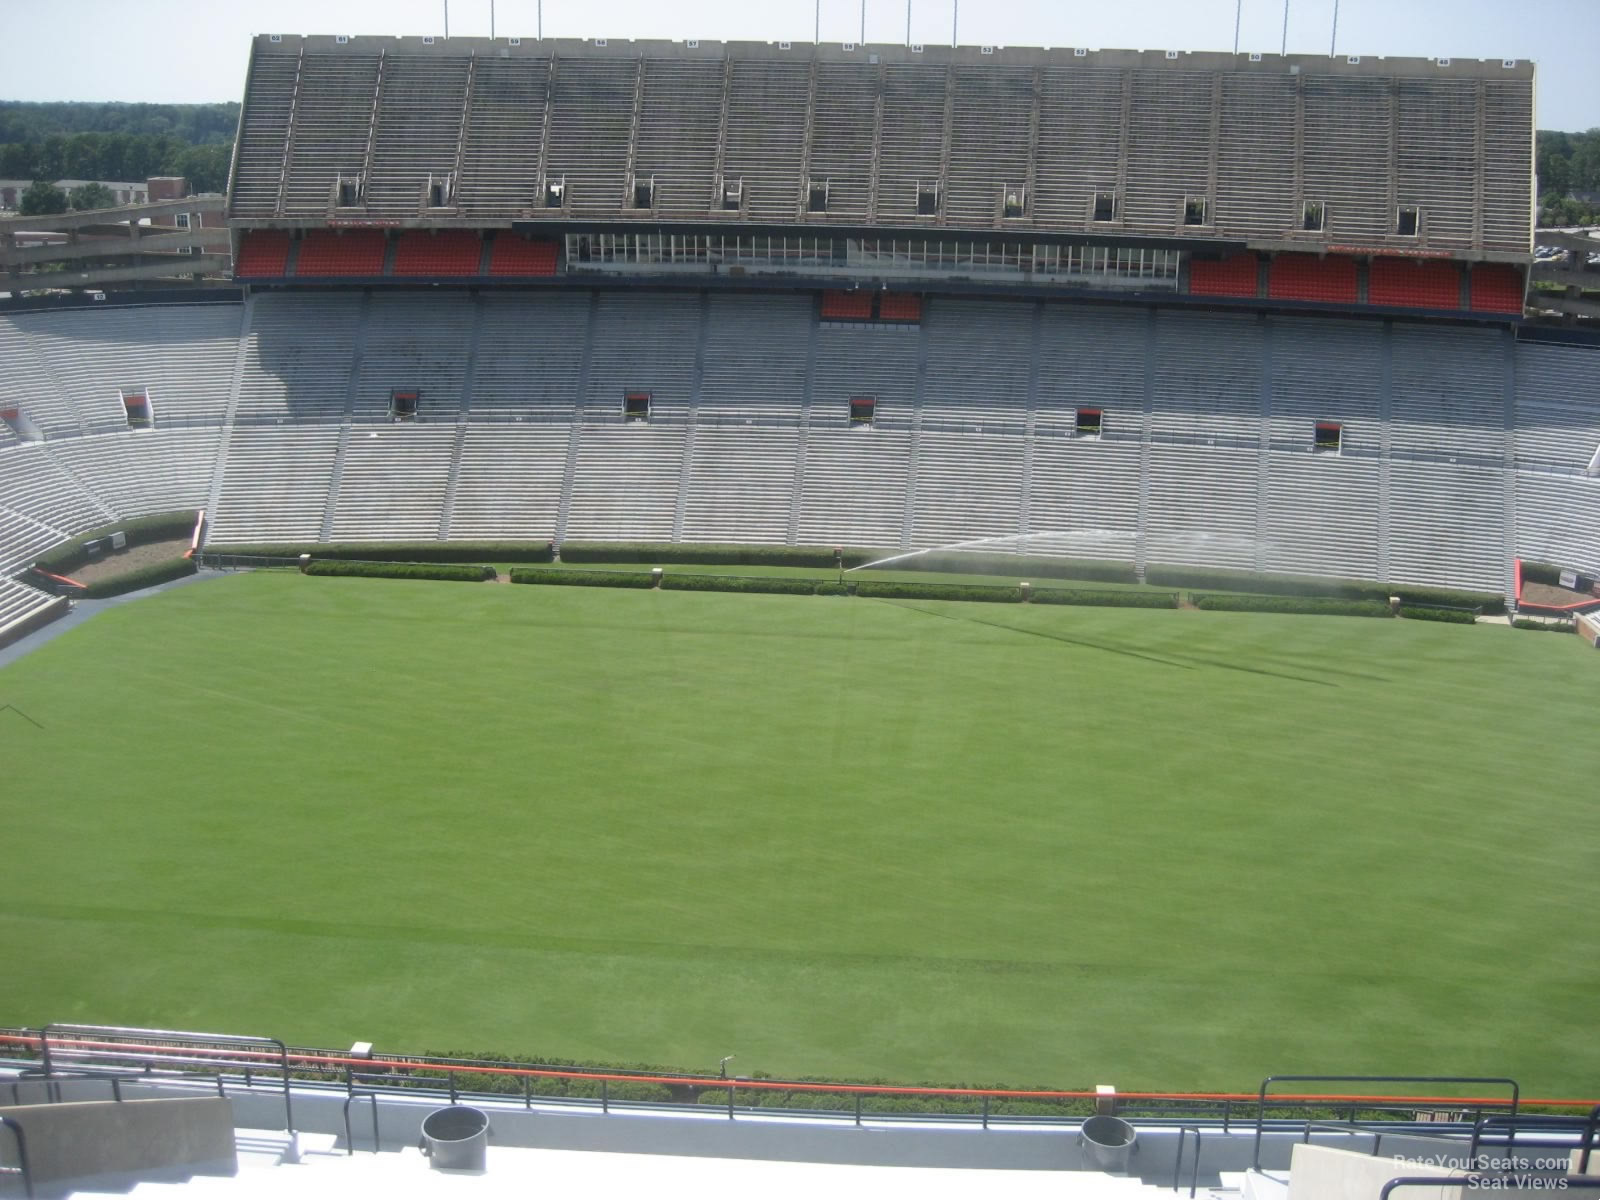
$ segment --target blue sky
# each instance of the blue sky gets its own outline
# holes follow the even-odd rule
[[[41,100],[212,101],[239,97],[250,35],[256,33],[442,34],[445,0],[0,0],[0,98]],[[1338,0],[1338,51],[1347,54],[1535,60],[1539,65],[1539,126],[1571,130],[1600,126],[1600,0]],[[1236,0],[959,0],[962,43],[1211,50],[1232,48]],[[815,0],[542,0],[545,35],[810,41]],[[1289,0],[1288,46],[1291,52],[1328,52],[1335,0]],[[1284,0],[1242,0],[1240,49],[1276,52],[1283,34]],[[952,31],[952,0],[911,0],[912,41],[949,42]],[[906,0],[866,0],[867,39],[899,43],[906,38]],[[854,40],[860,35],[861,0],[820,0],[823,40]],[[538,0],[493,0],[497,34],[532,36],[538,19]],[[450,0],[451,34],[488,35],[491,0]]]

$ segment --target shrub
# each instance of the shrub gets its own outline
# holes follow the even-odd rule
[[[834,582],[823,582],[816,585],[814,594],[821,596],[848,596],[851,592],[851,585]]]
[[[1061,589],[1047,589],[1035,588],[1030,590],[1032,602],[1045,604],[1174,609],[1178,604],[1178,594],[1174,592]]]
[[[1572,630],[1573,625],[1569,622],[1544,621],[1518,617],[1511,622],[1512,626],[1519,629],[1568,633]]]
[[[86,586],[83,594],[86,598],[97,599],[119,595],[194,574],[198,570],[192,559],[179,557],[154,563],[96,581]]]
[[[815,594],[819,582],[814,579],[761,576],[723,576],[663,573],[662,589],[728,592],[809,595]]]
[[[1195,607],[1211,611],[1263,612],[1306,615],[1330,615],[1368,617],[1387,617],[1392,614],[1387,603],[1375,600],[1360,600],[1310,596],[1242,595],[1195,593],[1190,598]]]
[[[1399,614],[1402,618],[1446,623],[1475,624],[1476,616],[1472,610],[1452,608],[1414,607],[1402,604]]]
[[[1385,601],[1391,596],[1417,604],[1481,609],[1492,614],[1504,612],[1504,597],[1499,594],[1393,583],[1255,573],[1217,568],[1154,565],[1147,570],[1146,582],[1157,586],[1224,590],[1244,593],[1294,596],[1333,597],[1342,599]]]
[[[756,565],[831,568],[837,565],[833,547],[636,542],[598,542],[568,541],[560,546],[561,561],[571,563],[632,563],[712,565]],[[851,567],[894,552],[845,548],[843,565]]]
[[[51,549],[34,560],[39,567],[53,574],[67,574],[92,558],[82,549],[87,543],[106,537],[115,532],[125,533],[129,547],[191,536],[197,517],[196,510],[187,510],[173,513],[159,514],[108,524],[74,538]]]
[[[495,578],[497,573],[492,566],[329,560],[314,560],[305,568],[306,575],[481,582]]]
[[[855,595],[862,597],[893,599],[928,599],[1012,603],[1021,602],[1021,592],[1019,587],[926,583],[861,581],[855,585]]]
[[[209,552],[248,557],[295,558],[307,552],[317,559],[432,563],[551,562],[552,558],[549,541],[534,541],[389,542],[383,543],[272,543],[208,547]]]
[[[647,572],[599,571],[566,570],[557,568],[513,568],[509,574],[512,584],[530,584],[650,589],[654,582],[652,575]]]
[[[1559,586],[1561,569],[1555,565],[1524,560],[1521,564],[1521,576],[1524,583],[1532,582],[1552,586]]]
[[[1133,564],[1061,557],[986,553],[967,551],[942,551],[922,555],[894,564],[892,569],[936,573],[1000,575],[1018,579],[1055,578],[1102,582],[1135,583],[1137,579]]]

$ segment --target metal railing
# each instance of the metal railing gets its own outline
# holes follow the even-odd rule
[[[21,1177],[25,1197],[32,1200],[35,1195],[27,1149],[26,1136],[22,1125],[10,1117],[0,1114],[0,1126],[11,1131],[17,1148],[18,1167],[14,1168],[0,1166],[0,1176],[16,1175]]]
[[[1186,1135],[1192,1133],[1194,1138],[1194,1157],[1190,1176],[1189,1197],[1193,1200],[1197,1191],[1202,1148],[1202,1132],[1197,1126],[1179,1126],[1177,1148],[1174,1163],[1172,1189],[1175,1193],[1179,1189],[1180,1175],[1184,1153]]]
[[[1510,1087],[1509,1111],[1513,1116],[1517,1113],[1520,1100],[1520,1087],[1515,1080],[1505,1077],[1344,1075],[1276,1075],[1265,1078],[1258,1089],[1252,1167],[1259,1172],[1262,1140],[1268,1092],[1272,1085],[1278,1083],[1392,1083],[1438,1085],[1489,1085]],[[1455,1102],[1466,1109],[1479,1110],[1487,1105],[1479,1098],[1464,1098]],[[1418,1097],[1418,1103],[1450,1098]],[[1345,1100],[1354,1099],[1350,1097],[1339,1097]]]

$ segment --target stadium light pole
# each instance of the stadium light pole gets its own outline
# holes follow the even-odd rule
[[[495,34],[495,0],[490,0],[489,10],[490,16],[490,32],[491,40],[494,40]]]
[[[1236,14],[1233,45],[1233,53],[1237,55],[1239,48],[1239,43],[1242,12],[1242,4],[1243,0],[1236,0]]]
[[[859,40],[860,44],[865,45],[865,20],[866,0],[861,0],[860,9],[860,35]]]
[[[912,1],[913,0],[907,0],[906,11],[906,32],[905,43],[908,48],[911,44]]]
[[[444,36],[447,41],[449,35],[449,0],[443,0],[444,16]]]
[[[1286,56],[1287,39],[1287,32],[1289,17],[1290,0],[1284,0],[1284,9],[1282,35],[1280,54],[1282,56]]]
[[[1339,0],[1334,0],[1332,23],[1332,27],[1330,39],[1330,58],[1334,57],[1336,53],[1337,29],[1338,24]]]
[[[814,11],[814,45],[820,45],[820,0],[816,0]]]
[[[952,48],[958,47],[959,9],[959,0],[952,0],[953,5],[952,26]]]

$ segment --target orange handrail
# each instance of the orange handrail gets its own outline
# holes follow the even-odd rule
[[[823,1092],[856,1094],[1017,1099],[1096,1099],[1100,1094],[1093,1091],[947,1087],[809,1082],[743,1078],[727,1079],[668,1073],[611,1073],[580,1069],[470,1065],[419,1058],[415,1060],[351,1057],[346,1055],[289,1053],[289,1062],[301,1066],[375,1068],[446,1071],[478,1075],[644,1083],[712,1088],[735,1087],[752,1090]],[[202,1062],[205,1058],[250,1059],[279,1064],[283,1059],[273,1052],[70,1039],[52,1039],[52,1046],[188,1056]],[[1506,1097],[1284,1093],[1271,1096],[1273,1103],[1399,1103],[1504,1106]],[[1256,1101],[1258,1093],[1118,1091],[1117,1099],[1164,1100]],[[1521,1101],[1522,1106],[1592,1108],[1600,1102],[1593,1099],[1529,1098]],[[40,1048],[40,1037],[0,1033],[0,1042]]]

